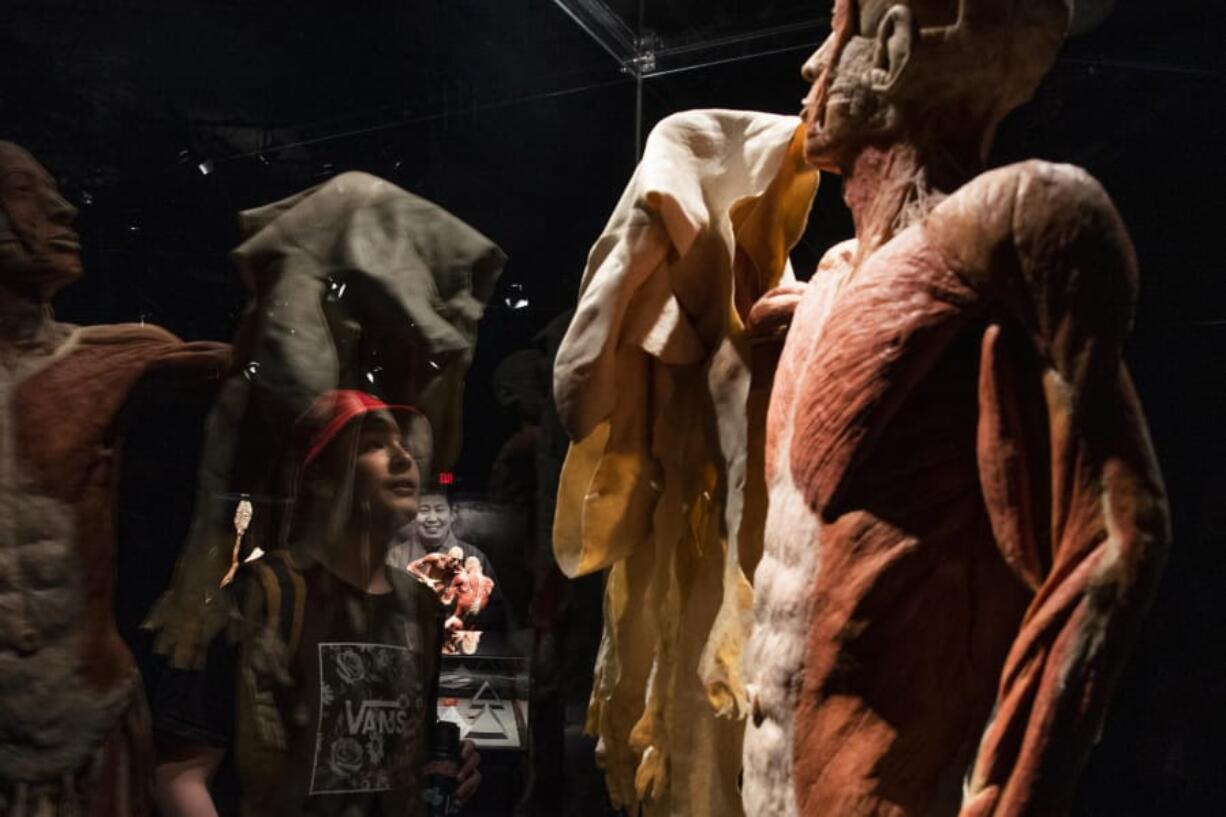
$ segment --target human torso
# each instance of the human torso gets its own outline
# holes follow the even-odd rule
[[[116,631],[111,605],[115,554],[113,507],[116,467],[117,419],[132,389],[152,361],[180,342],[153,327],[100,327],[87,329],[50,323],[44,342],[25,349],[6,348],[0,371],[0,780],[57,778],[86,764],[137,688],[132,657]]]
[[[794,769],[795,784],[751,796],[801,800],[760,804],[764,813],[894,814],[876,801],[923,805],[906,813],[943,813],[956,803],[975,737],[987,717],[1008,640],[1024,608],[1025,593],[996,552],[980,488],[976,454],[980,344],[991,308],[981,293],[952,271],[920,221],[868,256],[857,260],[854,241],[830,250],[799,306],[778,368],[768,422],[767,470],[771,501],[765,532],[765,553],[755,578],[757,629],[746,654],[758,707],[779,729],[750,730],[746,744],[770,763]],[[875,773],[899,757],[916,767],[900,778],[912,789],[882,793],[874,789]],[[835,795],[808,799],[809,786],[836,767],[846,782]]]

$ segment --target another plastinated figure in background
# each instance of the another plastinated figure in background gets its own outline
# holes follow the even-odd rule
[[[420,498],[417,518],[400,532],[398,541],[388,552],[388,564],[408,571],[433,588],[445,605],[454,605],[446,623],[448,636],[443,645],[444,654],[472,654],[479,648],[482,634],[487,631],[502,632],[506,630],[504,606],[492,565],[479,549],[457,537],[453,531],[454,517],[453,506],[444,486],[426,488]]]

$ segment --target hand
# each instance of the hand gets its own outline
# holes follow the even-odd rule
[[[480,756],[472,740],[462,740],[461,744],[460,767],[457,777],[456,799],[459,804],[463,805],[476,793],[483,778],[479,770]]]
[[[803,296],[807,285],[798,281],[777,287],[764,294],[752,307],[747,324],[747,330],[751,340],[758,342],[782,339],[790,325],[793,315]]]

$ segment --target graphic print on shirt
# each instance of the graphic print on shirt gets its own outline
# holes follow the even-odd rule
[[[311,795],[385,791],[413,785],[418,770],[414,768],[414,747],[420,743],[426,710],[419,661],[409,648],[381,644],[343,643],[319,643],[320,691],[318,728],[310,790]]]

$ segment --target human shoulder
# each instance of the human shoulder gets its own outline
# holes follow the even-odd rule
[[[120,323],[77,327],[71,337],[71,353],[75,356],[107,361],[109,365],[134,366],[147,368],[161,360],[171,358],[185,347],[184,342],[169,331],[151,324],[133,323]]]
[[[321,595],[323,588],[321,581],[322,571],[318,564],[303,566],[286,550],[278,549],[264,553],[260,557],[244,563],[238,571],[233,582],[226,589],[230,602],[238,613],[237,620],[249,631],[256,628],[277,631],[285,630],[286,641],[297,640],[309,601],[308,596]]]
[[[935,208],[926,221],[927,230],[938,235],[951,231],[976,230],[987,241],[1011,238],[1017,241],[1043,234],[1074,235],[1084,233],[1099,235],[1103,240],[1125,239],[1116,209],[1101,184],[1083,169],[1072,165],[1032,160],[1005,166],[982,173],[960,188]],[[1102,232],[1103,227],[1119,228]]]
[[[960,187],[934,209],[934,213],[946,213],[953,209],[961,209],[969,205],[992,205],[992,209],[1016,214],[1016,204],[1023,203],[1033,206],[1044,200],[1058,207],[1071,204],[1096,208],[1113,208],[1101,184],[1084,169],[1070,164],[1049,162],[1042,160],[1028,160],[999,167],[983,172]],[[1035,210],[1028,215],[1041,215],[1040,211]]]
[[[398,542],[389,548],[386,560],[386,564],[391,568],[400,572],[406,572],[410,564],[426,555],[426,551],[415,537],[411,536]]]
[[[858,239],[852,238],[838,242],[825,251],[818,263],[814,276],[814,281],[819,280],[819,276],[823,278],[833,276],[841,276],[853,265],[858,249]]]
[[[120,323],[80,327],[78,334],[79,341],[83,344],[99,346],[174,346],[184,343],[176,335],[158,326],[144,323]]]
[[[973,179],[936,207],[923,224],[928,238],[953,269],[976,287],[1004,295],[1024,289],[1032,299],[1045,300],[1076,290],[1089,290],[1129,311],[1136,286],[1136,257],[1124,225],[1103,186],[1086,171],[1071,165],[1032,160],[990,170]]]

